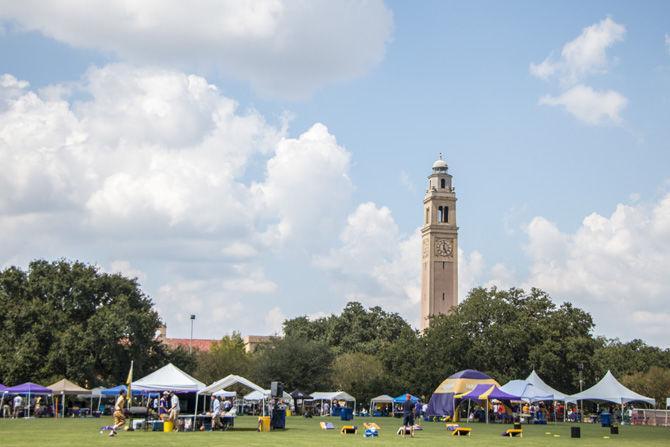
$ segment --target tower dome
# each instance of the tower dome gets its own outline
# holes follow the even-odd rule
[[[436,172],[446,172],[448,168],[448,166],[445,160],[443,160],[442,155],[440,152],[439,159],[434,162],[432,166],[433,171]]]

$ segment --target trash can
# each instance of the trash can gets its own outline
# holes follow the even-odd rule
[[[258,431],[261,432],[269,432],[270,430],[270,423],[271,419],[270,416],[262,416],[258,418]]]
[[[611,414],[609,413],[601,413],[600,416],[601,426],[604,427],[610,427],[611,425]]]
[[[344,407],[340,409],[340,419],[343,421],[349,421],[353,419],[353,409],[351,408],[344,408]]]
[[[610,428],[610,434],[613,435],[618,435],[619,433],[619,427],[616,425],[611,425]]]
[[[286,421],[286,410],[280,409],[275,409],[272,414],[271,421],[271,429],[285,429]]]
[[[164,421],[163,426],[163,431],[166,432],[172,432],[174,428],[174,426],[173,421],[172,421],[166,420],[168,421]]]
[[[581,434],[580,427],[571,427],[571,438],[580,438],[581,436]]]

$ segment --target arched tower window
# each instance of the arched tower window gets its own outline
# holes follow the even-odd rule
[[[438,217],[437,221],[439,222],[442,222],[443,220],[443,208],[444,207],[440,206],[438,208]]]
[[[443,190],[446,186],[446,181],[445,179],[441,179],[440,182],[441,187]]]
[[[444,223],[448,223],[448,219],[449,207],[447,206],[444,207],[443,216],[443,221]]]

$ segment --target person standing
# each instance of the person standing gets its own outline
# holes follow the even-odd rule
[[[218,396],[213,396],[212,405],[212,418],[211,427],[212,431],[217,430],[220,426],[221,403]]]
[[[174,430],[177,430],[177,420],[179,415],[180,409],[179,399],[176,393],[172,392],[170,402],[170,411],[169,420],[173,421],[174,426]]]
[[[18,395],[16,395],[13,400],[13,417],[14,419],[18,418],[22,410],[23,400],[22,396]]]
[[[1,403],[2,409],[2,415],[3,419],[11,417],[11,408],[9,402],[9,397],[6,397],[3,395]]]
[[[414,416],[415,407],[411,400],[411,395],[406,393],[406,399],[403,403],[402,407],[403,415],[403,436],[405,436],[409,428],[410,437],[414,437]]]
[[[122,389],[117,399],[115,404],[113,416],[114,420],[114,424],[110,433],[109,436],[113,437],[117,435],[117,429],[121,428],[125,423],[126,417],[125,419],[124,410],[126,403],[126,390]]]

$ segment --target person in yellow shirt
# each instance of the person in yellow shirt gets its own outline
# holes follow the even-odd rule
[[[117,434],[117,429],[121,428],[125,423],[126,417],[125,419],[124,410],[126,403],[126,391],[122,389],[116,401],[113,414],[114,420],[114,424],[111,431],[109,435],[111,438]]]

